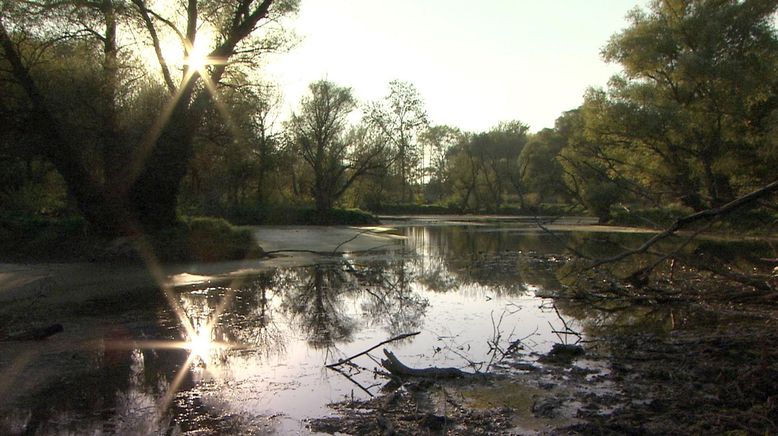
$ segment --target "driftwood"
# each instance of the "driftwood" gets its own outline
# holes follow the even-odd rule
[[[8,335],[0,335],[0,342],[15,341],[19,341],[42,340],[60,332],[64,331],[63,325],[56,323],[58,324],[53,324],[46,327],[32,329]]]
[[[381,360],[382,366],[393,375],[399,377],[411,377],[434,378],[455,378],[471,376],[475,374],[464,372],[457,368],[440,368],[434,367],[419,369],[409,367],[400,362],[394,354],[385,349],[383,351],[387,358]]]

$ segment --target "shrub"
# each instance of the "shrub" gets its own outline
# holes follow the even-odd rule
[[[222,218],[200,217],[187,217],[182,219],[178,226],[150,235],[149,239],[157,257],[165,261],[211,261],[240,259],[260,256],[263,252],[256,242],[250,229],[234,226]]]

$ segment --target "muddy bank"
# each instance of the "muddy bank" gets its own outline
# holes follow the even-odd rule
[[[457,381],[414,379],[388,383],[384,394],[368,401],[347,401],[331,405],[339,415],[310,421],[311,429],[327,433],[372,434],[686,434],[777,434],[778,430],[778,304],[774,292],[752,288],[701,271],[685,269],[672,278],[666,270],[657,272],[647,287],[637,288],[601,271],[582,275],[576,288],[560,288],[553,296],[555,305],[563,314],[588,314],[579,335],[581,348],[571,346],[569,354],[550,353],[542,357],[520,346],[500,361],[487,376]],[[561,269],[559,257],[534,256],[535,260]],[[575,263],[570,257],[562,257],[563,263]]]

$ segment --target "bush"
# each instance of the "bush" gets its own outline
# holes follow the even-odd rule
[[[634,208],[614,207],[611,211],[611,224],[627,226],[644,227],[663,229],[673,224],[677,219],[694,213],[693,209],[677,205],[661,208]],[[736,232],[740,234],[774,234],[778,224],[778,214],[764,208],[738,210],[721,217],[710,229],[716,232]]]
[[[260,256],[263,252],[256,242],[250,229],[233,226],[225,220],[220,218],[200,217],[188,217],[183,219],[178,226],[149,236],[149,240],[158,258],[165,261],[211,261],[240,259]]]
[[[79,259],[83,258],[82,253],[88,252],[94,245],[95,240],[88,235],[86,220],[77,216],[58,218],[45,217],[20,213],[0,215],[0,248],[2,257],[11,260],[35,259],[40,260]]]
[[[140,262],[144,260],[136,250],[142,237],[148,242],[156,259],[162,261],[210,261],[240,259],[260,256],[263,252],[254,239],[250,229],[236,227],[219,218],[183,218],[177,226],[154,234],[125,237],[108,240],[91,232],[85,220],[80,217],[50,218],[24,215],[5,215],[0,218],[0,257],[14,261],[30,260],[41,261],[121,261]]]
[[[621,198],[622,192],[620,188],[613,184],[609,183],[602,183],[588,186],[583,195],[583,201],[588,211],[600,219],[601,222],[607,222],[610,218],[611,206],[618,202]]]
[[[383,205],[379,208],[371,209],[371,212],[390,215],[409,215],[414,214],[423,215],[446,214],[457,214],[462,212],[455,204],[449,203],[448,205],[426,204],[405,204]]]

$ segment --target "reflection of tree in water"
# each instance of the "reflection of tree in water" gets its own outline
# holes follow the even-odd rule
[[[358,305],[367,324],[383,326],[390,334],[406,333],[421,327],[428,304],[427,300],[414,291],[411,286],[415,277],[406,259],[401,256],[388,260],[362,262],[343,259],[336,263],[321,264],[313,267],[282,272],[289,277],[287,291],[282,298],[281,309],[290,314],[293,320],[303,331],[310,345],[316,348],[327,348],[339,342],[350,341],[358,322],[345,311],[353,303]]]
[[[236,292],[235,300],[232,305],[232,309],[224,318],[224,323],[229,326],[232,333],[232,340],[236,343],[254,347],[267,357],[274,355],[280,355],[285,352],[287,339],[282,331],[275,322],[275,306],[273,302],[279,295],[284,278],[275,272],[261,274],[247,286]]]
[[[345,314],[343,298],[354,293],[356,289],[356,283],[340,265],[330,264],[322,264],[309,268],[296,270],[297,283],[286,290],[282,298],[281,309],[290,314],[293,321],[297,322],[312,347],[319,349],[330,347],[335,343],[349,341],[356,325],[355,321]]]
[[[385,262],[369,264],[358,268],[365,295],[362,305],[362,309],[370,322],[383,324],[390,335],[396,335],[418,330],[422,325],[429,304],[427,300],[412,289],[412,283],[418,279],[412,260],[405,256],[401,255]]]
[[[521,246],[529,241],[535,247],[537,235],[529,234],[511,234],[501,230],[486,232],[477,227],[469,226],[459,227],[413,227],[406,230],[410,244],[419,255],[415,265],[419,282],[432,291],[445,292],[475,285],[489,289],[491,293],[498,295],[520,295],[528,290],[523,276],[527,269],[521,264],[522,257]]]
[[[273,301],[282,287],[285,277],[273,271],[256,276],[249,284],[237,289],[218,288],[197,292],[182,293],[180,297],[184,309],[196,331],[211,322],[214,316],[219,316],[214,325],[209,339],[216,342],[227,343],[249,348],[257,353],[266,357],[284,354],[286,347],[286,338],[283,332],[275,323]],[[223,360],[228,360],[228,353],[221,352],[218,357]],[[216,310],[222,305],[226,305],[221,313]]]

